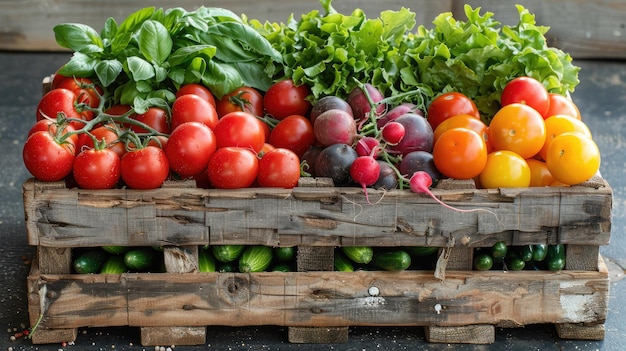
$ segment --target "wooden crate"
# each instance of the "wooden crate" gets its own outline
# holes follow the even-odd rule
[[[290,342],[338,342],[348,340],[348,326],[424,326],[427,341],[451,343],[494,343],[496,326],[509,327],[548,323],[556,326],[561,337],[575,339],[603,339],[608,303],[609,281],[607,269],[599,254],[599,247],[610,242],[612,189],[600,176],[580,186],[518,189],[474,189],[473,182],[443,181],[434,192],[441,199],[460,208],[482,208],[490,210],[466,213],[449,211],[425,196],[401,190],[370,192],[368,205],[360,188],[340,188],[325,186],[324,180],[305,178],[299,187],[292,189],[253,188],[233,190],[199,189],[186,182],[172,182],[159,189],[146,191],[125,189],[99,190],[66,189],[64,183],[44,183],[30,179],[24,185],[24,207],[29,244],[37,247],[38,255],[28,280],[30,321],[33,326],[41,316],[41,324],[32,337],[35,344],[73,340],[79,327],[140,326],[143,345],[202,344],[206,339],[206,325],[244,326],[275,325],[287,326]],[[197,273],[198,245],[237,244],[279,246],[298,246],[297,273]],[[334,247],[358,245],[385,246],[440,246],[438,271],[385,272],[381,271],[332,272]],[[164,246],[166,273],[130,273],[118,275],[71,275],[71,248],[103,246]],[[499,240],[511,245],[564,243],[567,249],[567,265],[564,271],[479,272],[471,270],[473,249],[490,246]]]

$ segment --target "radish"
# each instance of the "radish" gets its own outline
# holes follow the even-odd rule
[[[376,159],[380,153],[380,146],[379,148],[380,142],[375,137],[366,136],[359,139],[354,147],[356,151],[359,156],[372,156]]]
[[[365,193],[366,201],[370,203],[367,190],[367,187],[375,184],[379,177],[380,171],[380,166],[378,162],[371,156],[359,156],[352,164],[350,167],[350,175],[353,180],[357,183],[361,185]]]
[[[386,124],[382,129],[381,134],[382,132],[382,137],[388,144],[392,145],[396,145],[401,142],[405,135],[406,129],[404,125],[398,122],[392,121]]]
[[[445,203],[439,199],[431,192],[430,187],[432,184],[432,178],[427,172],[423,171],[416,171],[411,177],[409,182],[410,188],[413,192],[418,193],[425,194],[429,196],[434,200],[446,208],[459,212],[465,213],[470,212],[480,211],[484,211],[492,214],[498,219],[496,214],[490,210],[477,208],[478,209],[460,209],[449,205]]]

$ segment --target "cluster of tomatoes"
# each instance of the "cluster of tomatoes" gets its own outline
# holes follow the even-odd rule
[[[66,180],[70,185],[90,189],[107,189],[122,186],[135,189],[150,189],[160,187],[167,178],[194,178],[200,187],[239,188],[255,185],[288,188],[296,186],[300,176],[300,157],[314,141],[311,123],[303,116],[310,108],[310,103],[305,99],[309,92],[307,88],[294,86],[291,81],[279,82],[264,95],[251,87],[242,87],[217,100],[205,86],[197,84],[185,85],[175,92],[176,97],[171,106],[149,107],[144,113],[138,114],[129,106],[121,105],[106,106],[106,96],[87,78],[72,78],[56,75],[51,90],[42,96],[37,109],[37,121],[30,130],[23,149],[23,160],[27,169],[35,178],[45,181]],[[260,118],[271,111],[273,118]]]
[[[312,104],[306,98],[311,94],[307,86],[295,86],[291,80],[278,81],[264,93],[249,87],[242,87],[217,100],[205,86],[197,84],[182,85],[175,93],[176,99],[169,106],[153,106],[140,113],[125,105],[107,106],[105,94],[87,78],[73,78],[56,75],[50,91],[43,96],[37,109],[37,122],[31,129],[23,150],[24,163],[33,176],[44,181],[71,180],[78,188],[101,189],[123,186],[136,189],[158,189],[167,178],[194,178],[199,187],[233,189],[253,186],[293,188],[302,174],[332,178],[335,184],[392,189],[408,182],[416,172],[429,174],[424,181],[431,182],[442,178],[473,179],[483,188],[565,185],[577,184],[590,178],[599,170],[600,154],[575,104],[564,96],[549,93],[538,81],[528,77],[515,78],[502,91],[501,109],[487,125],[483,122],[474,102],[463,94],[452,92],[439,95],[429,104],[426,114],[411,103],[393,103],[370,84],[359,85],[344,99],[334,96],[326,96]]]
[[[461,179],[475,179],[477,184],[483,188],[574,185],[588,180],[598,172],[600,164],[600,152],[592,137],[590,130],[581,119],[579,108],[565,96],[548,92],[541,83],[531,77],[521,77],[511,80],[503,89],[501,97],[501,108],[487,125],[482,122],[477,111],[470,100],[460,94],[452,93],[439,96],[430,104],[429,119],[434,129],[433,159],[437,169],[446,177]],[[449,113],[451,101],[459,107],[453,113]],[[439,105],[448,106],[447,115],[439,110]]]

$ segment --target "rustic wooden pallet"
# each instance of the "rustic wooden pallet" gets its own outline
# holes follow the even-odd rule
[[[489,208],[490,213],[451,213],[435,204],[431,199],[406,191],[370,192],[374,205],[367,205],[360,188],[332,188],[325,180],[307,178],[294,190],[253,188],[227,191],[198,189],[188,182],[173,182],[152,191],[127,190],[93,191],[65,188],[64,183],[44,183],[29,179],[24,185],[24,202],[29,243],[37,247],[37,260],[28,279],[31,325],[43,318],[32,339],[36,343],[56,342],[75,338],[77,328],[85,326],[140,326],[143,345],[204,343],[207,325],[287,325],[289,342],[346,342],[349,326],[423,326],[429,342],[464,343],[494,343],[496,326],[515,327],[540,323],[554,324],[562,338],[603,339],[608,302],[609,276],[598,249],[609,241],[612,192],[601,176],[579,186],[535,189],[475,189],[472,182],[444,181],[433,192],[442,199],[457,206]],[[197,273],[198,245],[231,244],[298,246],[297,273]],[[354,245],[391,246],[440,246],[442,271],[368,272],[332,272],[334,247]],[[118,275],[71,275],[71,249],[105,245],[163,245],[167,273],[130,273]],[[493,245],[497,240],[516,245],[539,243],[565,243],[567,250],[567,265],[565,271],[472,272],[473,249]]]

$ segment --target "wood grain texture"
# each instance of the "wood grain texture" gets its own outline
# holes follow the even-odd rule
[[[221,325],[233,326],[274,325],[304,327],[379,326],[414,326],[523,325],[543,323],[603,324],[607,316],[609,280],[607,268],[601,260],[598,271],[575,271],[545,272],[537,271],[503,272],[447,271],[445,280],[436,279],[430,271],[378,272],[275,272],[246,274],[240,273],[130,273],[118,275],[89,275],[39,274],[35,271],[29,278],[29,302],[35,314],[42,298],[45,308],[42,329],[63,329],[85,326],[122,326],[163,327]]]
[[[363,191],[357,187],[340,188],[330,187],[298,187],[291,189],[254,188],[226,190],[168,186],[148,191],[124,189],[100,190],[67,189],[57,183],[44,183],[30,179],[24,185],[24,204],[29,245],[56,247],[85,247],[111,245],[134,246],[192,245],[245,243],[250,245],[287,246],[445,246],[486,247],[500,240],[512,245],[539,243],[557,243],[599,246],[608,244],[610,239],[612,191],[605,181],[598,188],[589,186],[495,189],[434,189],[435,195],[449,204],[466,209],[479,208],[483,211],[460,213],[443,208],[426,196],[403,190],[384,191],[368,190],[371,204],[367,203]]]

